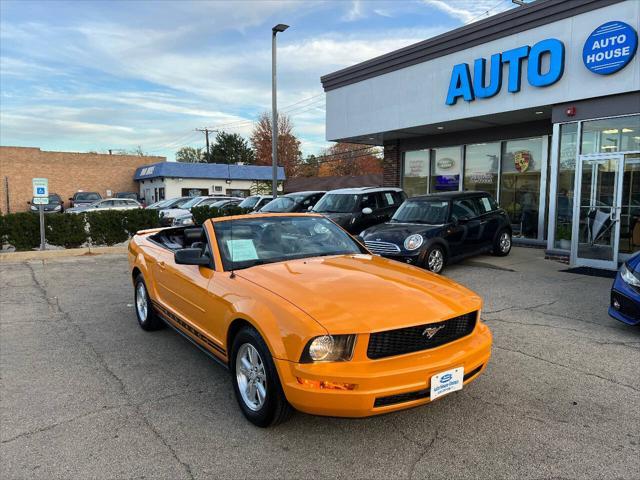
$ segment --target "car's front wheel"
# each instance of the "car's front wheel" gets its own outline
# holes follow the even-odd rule
[[[430,271],[437,274],[441,273],[444,268],[446,261],[446,256],[444,248],[440,245],[436,245],[429,247],[425,256],[425,267]]]
[[[163,326],[162,320],[157,315],[152,306],[150,298],[142,274],[139,274],[135,280],[135,301],[134,305],[138,322],[141,328],[148,331],[157,330]]]
[[[512,245],[512,236],[510,232],[506,229],[499,232],[495,239],[493,247],[492,252],[495,256],[507,256],[510,252]]]
[[[260,335],[254,328],[244,327],[234,338],[231,351],[230,366],[232,381],[236,398],[243,413],[250,422],[259,427],[266,427],[280,423],[288,418],[292,412],[292,408],[286,400],[273,359],[266,344]]]

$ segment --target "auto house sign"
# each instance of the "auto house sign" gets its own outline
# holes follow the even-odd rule
[[[612,21],[601,25],[592,32],[585,42],[582,55],[584,64],[588,69],[594,73],[601,75],[607,75],[612,74],[622,69],[631,61],[635,54],[637,49],[638,40],[636,31],[631,26],[624,22],[618,21]]]

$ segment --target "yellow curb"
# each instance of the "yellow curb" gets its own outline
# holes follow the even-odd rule
[[[89,248],[89,247],[69,249],[34,251],[10,252],[0,253],[0,263],[10,263],[21,262],[31,260],[39,260],[90,255],[113,254],[126,254],[128,250],[128,246],[95,247]]]

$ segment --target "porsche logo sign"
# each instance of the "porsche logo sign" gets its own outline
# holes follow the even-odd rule
[[[518,172],[523,173],[527,171],[530,166],[531,160],[531,155],[529,151],[518,151],[514,153],[514,159],[515,167]]]

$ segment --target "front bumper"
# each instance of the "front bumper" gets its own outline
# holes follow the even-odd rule
[[[483,322],[479,322],[471,334],[459,340],[428,350],[376,360],[366,359],[368,335],[360,335],[356,343],[353,360],[346,362],[301,364],[282,360],[275,360],[285,395],[290,404],[298,410],[311,414],[344,417],[364,417],[396,411],[428,403],[431,376],[446,370],[462,366],[465,374],[464,386],[474,380],[485,369],[491,354],[492,337],[489,329]],[[298,378],[313,381],[321,381],[357,385],[353,390],[322,389],[299,383]]]
[[[608,311],[609,315],[613,318],[629,325],[640,325],[640,293],[621,279],[620,273],[618,273],[611,291],[610,305]]]

